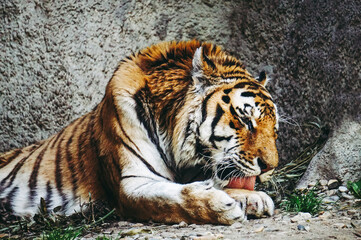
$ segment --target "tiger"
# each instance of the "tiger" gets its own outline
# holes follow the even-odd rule
[[[166,223],[229,224],[246,221],[247,216],[273,216],[275,207],[272,199],[264,192],[254,190],[256,177],[277,167],[278,155],[276,144],[278,125],[278,112],[272,97],[265,87],[269,79],[263,71],[256,79],[246,69],[243,63],[217,45],[196,40],[158,43],[130,55],[120,62],[107,85],[103,99],[92,111],[72,122],[58,133],[49,138],[26,147],[12,150],[0,155],[0,198],[14,215],[31,216],[37,213],[39,200],[44,199],[48,212],[60,205],[62,214],[69,215],[79,210],[80,202],[86,200],[90,193],[93,200],[103,200],[116,209],[117,214],[125,219]]]

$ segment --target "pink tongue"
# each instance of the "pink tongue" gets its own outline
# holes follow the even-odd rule
[[[253,177],[235,178],[233,178],[231,179],[226,187],[231,188],[244,189],[253,191],[254,189],[255,184],[256,176],[251,176]]]

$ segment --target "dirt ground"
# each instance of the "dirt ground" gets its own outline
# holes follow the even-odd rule
[[[312,216],[308,213],[286,213],[277,209],[276,213],[273,217],[258,219],[250,219],[243,223],[236,223],[230,226],[202,225],[190,224],[182,223],[174,225],[164,225],[151,223],[147,224],[133,223],[122,221],[109,226],[101,235],[86,235],[81,239],[91,239],[104,236],[114,240],[118,238],[130,240],[135,239],[153,240],[160,239],[202,240],[231,239],[257,239],[261,240],[268,239],[334,239],[361,239],[361,207],[348,206],[344,202],[342,206],[336,206],[329,205],[329,210],[323,212],[317,216]]]

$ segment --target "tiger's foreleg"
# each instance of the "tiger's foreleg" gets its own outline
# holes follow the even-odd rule
[[[203,223],[226,224],[231,224],[237,221],[245,221],[245,211],[239,203],[230,197],[223,191],[214,188],[212,181],[198,182],[183,185],[168,181],[159,181],[138,177],[135,179],[123,179],[122,184],[123,192],[125,199],[122,204],[122,208],[125,216],[144,221],[150,220],[158,222],[174,223],[178,223],[182,221],[189,223]]]

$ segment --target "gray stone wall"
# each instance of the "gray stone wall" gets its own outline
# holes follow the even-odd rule
[[[19,0],[4,0],[0,6],[0,18],[2,22],[0,29],[0,152],[25,145],[46,138],[91,109],[101,100],[106,85],[119,61],[130,53],[160,41],[198,39],[212,42],[220,45],[243,61],[252,74],[256,74],[264,68],[273,79],[269,88],[279,106],[282,117],[293,124],[281,123],[280,137],[278,143],[282,163],[288,162],[316,137],[317,131],[304,125],[318,118],[333,129],[337,128],[346,115],[351,121],[361,122],[360,106],[361,98],[361,5],[358,0],[301,1],[281,0],[238,0],[228,1],[206,0],[176,1],[170,0],[124,1],[94,1],[62,1],[30,0],[26,2]]]

